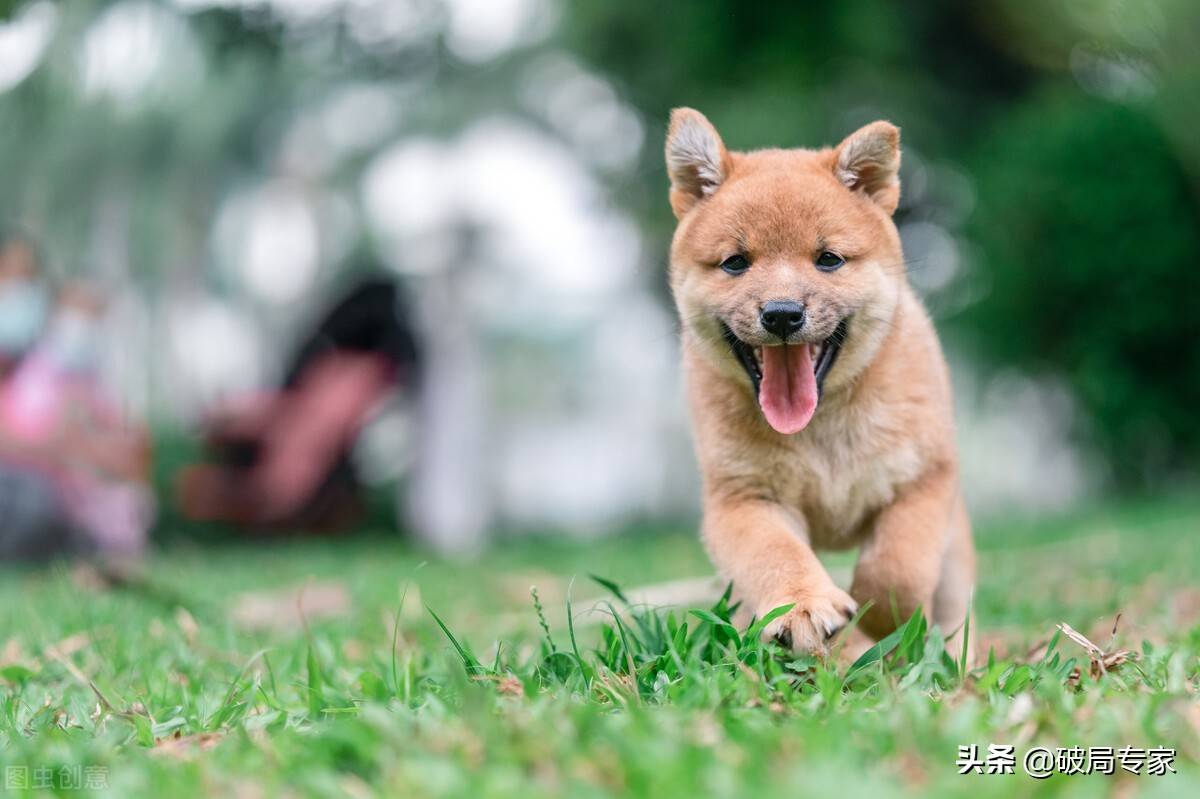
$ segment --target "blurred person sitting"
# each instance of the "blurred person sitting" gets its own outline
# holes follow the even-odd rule
[[[0,246],[0,380],[8,375],[33,344],[41,332],[49,309],[49,289],[39,269],[37,253],[32,242],[22,235],[9,235]]]
[[[216,410],[205,422],[205,440],[216,462],[186,466],[177,479],[177,496],[184,515],[196,521],[219,521],[265,530],[332,531],[349,525],[361,512],[360,483],[351,456],[358,436],[373,410],[394,390],[412,388],[418,372],[418,350],[400,287],[392,280],[376,277],[358,283],[330,309],[295,354],[278,389],[240,398]]]
[[[0,533],[0,558],[29,558],[61,554],[136,555],[142,551],[153,516],[153,502],[148,486],[150,447],[145,429],[125,419],[102,384],[98,370],[99,328],[104,305],[96,293],[81,283],[69,283],[58,292],[53,312],[40,336],[0,382],[0,517],[5,521]]]

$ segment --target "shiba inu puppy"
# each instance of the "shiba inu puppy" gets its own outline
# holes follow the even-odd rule
[[[666,143],[670,203],[678,222],[671,249],[670,282],[682,323],[683,357],[704,490],[704,539],[712,560],[747,608],[760,617],[780,605],[795,605],[766,631],[800,651],[819,651],[869,601],[858,628],[873,638],[882,637],[919,607],[949,636],[963,626],[974,582],[974,548],[959,484],[949,378],[935,330],[907,280],[899,235],[891,217],[899,202],[899,129],[885,121],[868,124],[831,149],[728,152],[714,127],[695,109],[673,111]],[[813,550],[861,548],[849,593],[834,584]]]

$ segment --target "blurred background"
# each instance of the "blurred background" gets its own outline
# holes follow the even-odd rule
[[[496,538],[546,530],[585,536],[698,515],[698,485],[679,376],[676,323],[666,288],[666,254],[672,229],[661,149],[668,109],[685,104],[706,112],[731,148],[832,145],[861,124],[886,117],[904,129],[903,197],[897,217],[915,283],[936,318],[953,365],[967,496],[976,516],[1061,509],[1112,493],[1180,493],[1195,488],[1200,438],[1200,8],[1191,0],[981,0],[975,3],[857,0],[825,5],[527,0],[0,0],[0,349],[0,511],[32,531],[0,548],[21,555],[55,540],[69,547],[129,552],[182,531],[389,528],[441,550],[472,550]]]

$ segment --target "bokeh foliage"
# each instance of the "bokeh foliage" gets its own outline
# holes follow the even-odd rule
[[[523,67],[541,52],[564,48],[614,84],[641,113],[647,132],[636,171],[613,176],[612,193],[642,224],[665,302],[663,263],[673,222],[666,204],[660,142],[669,108],[689,104],[706,112],[734,148],[830,144],[874,117],[889,117],[904,129],[908,194],[898,221],[933,221],[956,238],[962,256],[951,303],[931,298],[951,348],[974,358],[985,374],[1016,369],[1068,385],[1079,405],[1075,434],[1103,455],[1116,484],[1133,489],[1167,477],[1194,477],[1200,451],[1200,322],[1191,306],[1199,293],[1200,81],[1200,7],[1190,0],[1056,2],[931,0],[917,4],[864,0],[819,4],[577,1],[558,5],[558,31],[480,68],[448,57],[437,35],[387,54],[361,49],[331,21],[304,32],[327,48],[320,60],[296,48],[269,14],[219,6],[185,16],[211,72],[186,100],[124,113],[68,90],[84,29],[110,2],[58,3],[60,29],[40,69],[0,98],[0,171],[11,188],[0,201],[0,215],[34,222],[66,270],[78,269],[97,219],[110,214],[129,227],[129,270],[146,283],[172,271],[201,273],[210,261],[208,231],[218,201],[231,188],[274,171],[279,142],[296,109],[345,81],[438,85],[409,110],[403,127],[434,136],[450,135],[467,119],[509,105]],[[330,176],[351,186],[370,152]],[[25,3],[0,0],[0,18],[10,19]]]
[[[979,351],[994,362],[1063,376],[1090,417],[1083,421],[1092,441],[1109,455],[1109,468],[1123,485],[1179,473],[1200,450],[1200,421],[1194,406],[1200,395],[1200,321],[1194,306],[1200,295],[1200,206],[1177,161],[1155,124],[1132,108],[1074,97],[1047,97],[1005,119],[983,143],[976,158],[981,203],[968,228],[988,258],[989,292],[960,319]]]

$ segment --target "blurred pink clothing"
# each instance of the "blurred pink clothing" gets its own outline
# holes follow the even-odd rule
[[[92,371],[62,368],[45,348],[38,347],[25,358],[10,377],[0,385],[0,437],[16,444],[2,454],[9,463],[44,474],[52,483],[67,515],[103,552],[131,554],[142,549],[153,514],[153,501],[145,485],[99,473],[93,466],[56,447],[69,425],[76,424],[84,430],[118,426],[121,418]]]
[[[8,437],[26,445],[44,445],[49,443],[62,426],[66,408],[73,401],[82,401],[105,417],[109,416],[99,393],[94,385],[94,377],[88,373],[76,375],[60,367],[43,350],[36,350],[25,359],[0,389],[0,420]]]

